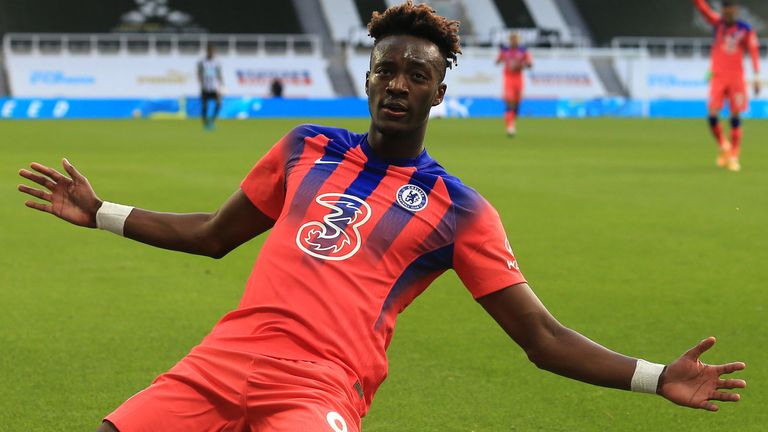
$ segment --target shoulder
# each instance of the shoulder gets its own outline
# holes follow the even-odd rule
[[[459,178],[448,173],[437,163],[435,171],[442,170],[439,174],[445,185],[453,205],[456,212],[460,213],[467,212],[472,213],[480,211],[488,207],[492,207],[490,204],[478,191],[462,182]]]
[[[752,27],[747,21],[740,19],[738,20],[737,21],[737,25],[739,29],[748,32],[752,31]]]
[[[358,134],[343,128],[334,127],[314,124],[302,124],[295,127],[291,132],[292,135],[302,138],[314,138],[322,136],[328,139],[328,141],[333,141],[339,144],[345,144],[351,147],[357,144],[361,139],[364,134]]]

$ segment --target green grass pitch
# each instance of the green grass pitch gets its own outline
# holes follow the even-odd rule
[[[704,120],[521,119],[518,138],[506,139],[501,120],[436,120],[431,123],[426,142],[430,153],[454,174],[483,193],[498,208],[523,271],[542,300],[563,323],[619,352],[667,363],[706,336],[715,335],[720,341],[703,359],[709,363],[745,360],[749,368],[737,376],[749,380],[740,403],[725,405],[715,414],[679,408],[657,397],[589,386],[537,370],[465,291],[452,271],[443,276],[401,316],[390,352],[390,374],[363,423],[365,431],[764,431],[768,422],[768,338],[766,281],[768,277],[768,122],[746,121],[742,173],[730,173],[714,167],[715,150]],[[236,306],[262,239],[256,239],[219,261],[155,249],[103,232],[78,228],[24,207],[17,171],[32,161],[59,166],[61,157],[66,156],[89,178],[102,199],[164,211],[211,211],[235,191],[242,177],[274,141],[300,120],[223,121],[214,133],[205,133],[195,121],[0,121],[0,391],[0,431],[93,431],[103,416],[170,367],[196,344],[224,313]],[[365,130],[366,120],[313,119],[308,121]]]

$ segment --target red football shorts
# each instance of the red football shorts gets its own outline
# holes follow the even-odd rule
[[[346,374],[335,366],[303,361],[281,359],[205,346],[198,346],[170,370],[160,376],[147,388],[133,396],[105,418],[121,432],[214,432],[256,432],[291,431],[322,432],[360,432],[359,410],[363,405],[357,394],[347,383]]]
[[[743,78],[731,79],[713,77],[710,84],[709,109],[719,111],[723,108],[726,97],[729,103],[729,108],[732,114],[741,113],[747,109],[748,99],[748,95],[745,82]]]
[[[518,78],[504,78],[504,92],[503,97],[505,101],[514,101],[516,102],[521,100],[523,91],[524,85],[522,77]]]

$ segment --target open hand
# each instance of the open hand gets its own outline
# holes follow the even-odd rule
[[[87,179],[81,174],[76,169],[67,159],[63,159],[62,165],[70,177],[66,177],[54,169],[38,163],[33,163],[29,166],[36,172],[25,169],[20,170],[19,175],[36,183],[48,190],[39,189],[20,184],[17,189],[22,192],[45,201],[45,203],[28,200],[24,203],[28,207],[50,213],[75,225],[96,228],[96,214],[102,203],[95,193]]]
[[[735,402],[741,399],[738,393],[724,392],[718,391],[724,389],[745,388],[746,382],[742,379],[720,379],[721,375],[744,369],[746,365],[741,362],[736,362],[719,365],[708,365],[701,362],[698,358],[716,343],[715,337],[709,337],[698,344],[668,366],[660,378],[658,393],[667,399],[679,405],[712,411],[716,411],[720,408],[710,401],[718,401]]]

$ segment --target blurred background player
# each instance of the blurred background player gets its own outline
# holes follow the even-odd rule
[[[283,83],[279,77],[275,77],[272,82],[270,86],[270,94],[272,98],[282,98],[284,89]]]
[[[215,49],[213,44],[208,43],[206,57],[198,62],[197,74],[201,89],[201,116],[203,123],[205,129],[210,130],[214,128],[214,123],[219,113],[221,106],[221,89],[223,82],[220,63],[215,58]],[[209,118],[208,113],[208,108],[211,101],[216,102],[213,113]]]
[[[715,31],[715,40],[711,50],[711,79],[708,111],[710,128],[719,145],[720,153],[717,162],[718,166],[737,172],[741,169],[739,159],[742,134],[740,114],[748,108],[748,101],[743,62],[745,51],[749,52],[755,74],[754,85],[755,96],[760,93],[759,68],[759,43],[755,32],[746,21],[738,19],[738,6],[735,0],[723,0],[720,14],[713,11],[705,0],[694,0],[694,4]],[[719,121],[719,114],[723,107],[726,96],[728,100],[731,118],[730,141],[724,138]]]
[[[516,133],[516,127],[515,123],[523,91],[524,81],[523,70],[532,67],[532,57],[526,47],[520,45],[520,38],[518,33],[511,33],[509,37],[509,47],[502,46],[497,57],[496,64],[503,64],[504,76],[504,91],[503,98],[505,102],[505,119],[507,135],[513,137]]]

